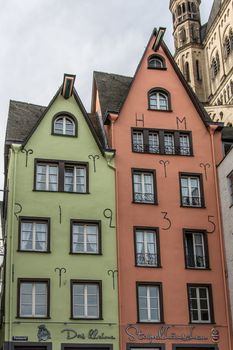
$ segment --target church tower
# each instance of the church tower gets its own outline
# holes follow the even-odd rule
[[[175,60],[186,79],[197,95],[201,102],[206,102],[207,98],[204,93],[203,72],[205,70],[205,66],[203,50],[201,42],[201,32],[200,9],[201,0],[170,0],[170,10],[173,16],[173,22],[174,32],[173,32],[175,44]]]

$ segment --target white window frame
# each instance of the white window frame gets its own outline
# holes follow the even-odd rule
[[[46,252],[48,251],[48,245],[49,225],[48,221],[44,220],[32,220],[22,219],[20,223],[20,250],[27,251]],[[46,225],[46,230],[45,234],[46,240],[40,242],[45,242],[45,249],[41,250],[36,248],[36,235],[37,231],[36,230],[36,225],[38,224],[42,224]],[[27,242],[27,240],[23,240],[22,237],[24,231],[23,230],[23,224],[32,224],[32,233],[32,249],[27,249],[22,247],[22,243],[23,241]]]
[[[143,153],[144,151],[144,138],[143,131],[139,131],[135,130],[133,132],[133,150],[136,152]]]
[[[72,253],[83,254],[98,254],[100,253],[99,240],[99,236],[100,234],[99,229],[99,225],[98,223],[84,222],[75,222],[75,220],[72,224]],[[84,249],[80,251],[76,251],[74,248],[74,236],[75,234],[78,238],[79,233],[74,233],[74,226],[82,226],[84,227],[84,231],[83,235],[84,237],[84,241],[83,243]],[[96,251],[92,252],[92,251],[87,250],[88,241],[88,237],[89,235],[87,232],[87,227],[90,226],[94,226],[96,229],[96,235],[95,233],[96,241]]]
[[[32,281],[20,280],[20,286],[19,284],[20,291],[19,296],[20,300],[19,301],[19,317],[24,318],[47,318],[48,316],[48,282],[46,281]],[[45,303],[46,309],[46,314],[42,315],[40,315],[36,314],[36,285],[38,284],[44,284],[46,288],[45,301],[47,302]],[[22,285],[24,284],[31,284],[32,286],[31,303],[27,303],[28,305],[32,305],[31,306],[32,311],[30,315],[23,315],[22,312],[22,304],[23,306],[22,299]]]
[[[189,301],[190,315],[190,319],[192,323],[211,323],[211,310],[210,301],[209,288],[205,286],[198,286],[190,285],[188,291],[189,289]],[[207,300],[208,319],[209,320],[202,320],[201,317],[201,311],[204,309],[201,309],[200,300],[201,302],[200,293],[200,289],[205,289],[207,298],[204,299]],[[197,309],[192,309],[191,304],[191,300],[197,300]],[[192,314],[192,310],[193,310],[197,311],[198,315],[198,319],[197,320],[193,320]],[[196,294],[197,298],[192,298],[191,295],[191,288],[196,289]]]
[[[154,90],[149,93],[149,109],[152,110],[169,110],[169,104],[168,95],[164,92]],[[164,105],[160,103],[160,97],[164,98],[166,102],[165,108],[164,109]],[[153,101],[155,101],[155,103],[150,103]]]
[[[74,136],[75,134],[75,124],[72,118],[71,118],[67,116],[58,116],[54,121],[54,134],[59,135]],[[56,124],[60,118],[61,120],[62,118],[62,133],[57,132],[56,129]],[[72,123],[72,134],[68,133],[67,132],[67,127],[66,122],[68,121]]]
[[[150,131],[149,129],[148,134],[148,147],[149,153],[155,154],[159,154],[160,152],[160,148],[159,133],[155,131]],[[153,137],[150,137],[151,136]]]
[[[154,174],[151,172],[138,171],[134,171],[133,174],[133,188],[134,202],[137,203],[155,203],[155,197],[154,178]],[[137,200],[136,197],[137,192],[135,190],[135,175],[138,176],[140,176],[141,180],[140,185],[141,183],[142,192],[137,194],[142,195],[142,200]],[[145,180],[145,176],[146,176],[150,175],[151,179],[152,194],[145,191],[145,187],[146,185]],[[147,195],[147,194],[151,196],[153,200],[149,200],[143,199],[143,196]]]
[[[180,155],[190,155],[191,152],[190,147],[190,138],[188,134],[181,134],[183,133],[179,134],[179,137]],[[182,141],[185,139],[186,144]]]
[[[139,284],[137,288],[138,288],[138,305],[139,311],[138,309],[139,322],[146,322],[157,323],[161,322],[161,304],[160,306],[161,301],[161,297],[160,293],[161,293],[159,285],[147,285]],[[151,288],[156,288],[158,297],[157,300],[158,319],[152,319],[151,314],[152,309],[157,309],[151,307],[151,299],[154,298],[151,294]],[[140,287],[142,287],[146,288],[146,303],[147,307],[145,308],[141,308],[140,305],[140,300],[139,291]],[[145,309],[147,313],[147,317],[146,319],[142,319],[140,316],[140,311],[141,309]]]
[[[194,261],[194,266],[190,266],[188,260],[187,261],[187,266],[188,268],[205,269],[207,268],[207,261],[205,237],[203,232],[196,232],[189,231],[185,232],[185,243],[186,255],[188,259],[188,254],[189,252],[187,242],[187,236],[192,236],[192,246]],[[197,246],[201,246],[202,252],[203,266],[198,266],[197,257]],[[197,243],[196,242],[196,238],[197,236],[201,236],[201,244]]]
[[[135,233],[135,237],[136,257],[136,262],[137,266],[150,266],[157,267],[158,265],[158,253],[157,238],[157,234],[156,230],[148,229],[144,229],[136,228]],[[140,263],[138,260],[138,254],[143,255],[144,257],[145,263]],[[138,243],[142,243],[143,245],[143,251],[142,253],[137,250]],[[148,244],[151,245],[153,244],[154,248],[154,253],[150,253],[148,250]],[[147,237],[149,233],[151,234],[152,232],[153,236],[154,242],[148,242],[148,237]],[[143,237],[143,242],[138,242],[138,237],[139,233],[142,233]],[[150,254],[154,255],[154,263],[150,263]],[[152,260],[153,262],[153,258],[152,256]]]
[[[41,191],[49,191],[54,192],[58,191],[58,187],[59,169],[58,164],[45,163],[41,162],[37,162],[36,167],[36,190]],[[38,167],[40,166],[45,167],[46,171],[45,172],[45,178],[46,176],[45,182],[38,181]],[[50,168],[56,168],[57,171],[55,176],[57,177],[57,182],[52,183],[50,182],[49,181],[50,172]],[[39,189],[38,186],[39,183],[41,183],[45,184],[45,189]],[[56,184],[56,189],[52,190],[51,188],[50,190],[50,184]]]
[[[78,193],[86,193],[87,191],[87,167],[84,165],[72,165],[66,164],[65,166],[64,173],[64,192],[73,193],[73,192]],[[68,169],[72,169],[73,171],[73,184],[72,184],[73,189],[74,190],[70,191],[65,190],[65,187],[68,185],[65,183],[66,177],[66,170]],[[82,176],[84,179],[84,184],[82,184],[83,191],[77,191],[77,184],[78,186],[77,179],[77,169],[83,169],[84,171],[84,175]]]
[[[165,132],[164,135],[164,148],[165,154],[173,154],[177,153],[175,151],[175,138],[174,133]]]
[[[73,288],[72,295],[72,312],[73,318],[82,319],[99,319],[100,317],[100,287],[99,283],[97,283],[73,282],[72,285],[72,290]],[[84,307],[84,315],[75,315],[74,312],[74,306],[76,305],[74,302],[74,297],[78,295],[77,293],[75,296],[74,291],[74,286],[77,286],[75,285],[80,285],[84,286],[84,304],[81,304],[82,307]],[[96,304],[97,310],[97,316],[92,316],[88,315],[88,300],[87,287],[93,285],[97,287],[97,292],[96,296],[97,300],[97,306]]]
[[[181,190],[182,202],[182,206],[187,207],[202,207],[202,200],[201,193],[202,195],[201,188],[201,180],[199,176],[191,175],[181,175],[181,184],[180,182]],[[192,196],[192,192],[191,181],[193,179],[198,180],[198,186],[197,188],[198,192],[198,196]],[[188,196],[183,196],[182,189],[182,179],[184,179],[184,178],[188,179]],[[183,197],[188,197],[189,199],[189,203],[191,204],[185,204],[183,201]],[[194,203],[193,205],[193,198],[198,198],[199,200],[199,204],[195,205]]]

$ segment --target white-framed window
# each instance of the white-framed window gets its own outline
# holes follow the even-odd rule
[[[143,132],[141,131],[134,130],[133,133],[133,151],[137,152],[141,153],[139,152],[144,152],[144,145]]]
[[[186,266],[189,268],[198,268],[203,269],[208,268],[208,259],[207,244],[205,234],[202,232],[198,232],[186,231],[185,234],[185,248],[186,262]]]
[[[151,56],[150,58],[149,56],[148,63],[148,68],[158,69],[163,68],[164,68],[164,62],[162,58],[157,56]]]
[[[25,251],[31,251],[44,252],[48,251],[49,233],[49,224],[48,220],[44,220],[40,219],[37,220],[25,219],[22,218],[20,221],[20,245],[19,249]]]
[[[156,132],[150,131],[148,135],[149,147],[148,146],[149,153],[154,153],[158,154],[160,152],[159,143],[159,136],[158,132]]]
[[[101,318],[100,301],[100,283],[95,283],[87,282],[89,283],[76,282],[72,282],[72,318],[91,319],[97,319]]]
[[[133,178],[134,202],[139,203],[155,203],[154,182],[154,174],[151,172],[137,171],[133,171]]]
[[[155,91],[150,92],[149,97],[149,109],[156,110],[169,110],[168,97],[168,96],[165,92],[159,91],[153,90]]]
[[[76,221],[72,222],[72,253],[81,253],[94,254],[98,254],[100,251],[99,243],[100,239],[99,234],[100,236],[100,227],[98,223],[93,223],[75,222]]]
[[[182,173],[181,178],[181,190],[182,202],[182,206],[191,207],[202,207],[203,205],[201,193],[200,176],[190,175],[183,175]]]
[[[19,296],[20,300],[19,301],[19,317],[25,317],[43,318],[48,317],[48,281],[33,281],[19,280],[19,289],[20,287]]]
[[[174,138],[174,134],[170,133],[165,133],[164,136],[164,148],[165,154],[175,154],[175,149]]]
[[[71,118],[67,116],[58,116],[54,121],[54,134],[72,136],[74,136],[76,131],[75,130],[75,124],[72,118]]]
[[[158,243],[157,234],[156,230],[148,229],[139,229],[139,228],[135,230],[135,234],[136,256],[136,265],[139,266],[152,266],[156,267],[159,265],[158,248]]]
[[[59,165],[55,164],[37,163],[36,170],[36,190],[47,191],[58,191],[58,166]]]
[[[137,288],[138,298],[138,312],[139,322],[153,322],[151,323],[161,322],[161,303],[160,286],[158,285],[153,284],[149,285],[143,284],[138,284]]]
[[[78,165],[76,166],[67,166],[65,167],[64,178],[64,191],[67,192],[74,192],[83,193],[87,192],[87,188],[86,177],[87,177],[86,170],[86,166]]]
[[[179,136],[180,150],[180,154],[183,155],[190,155],[191,151],[190,153],[190,144],[189,135],[185,134],[180,134]]]
[[[210,292],[210,287],[208,286],[203,286],[189,285],[188,287],[189,305],[190,315],[190,319],[192,323],[211,323],[212,321],[211,308],[212,302]]]

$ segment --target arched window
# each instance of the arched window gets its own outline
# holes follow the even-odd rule
[[[181,6],[179,5],[177,10],[178,16],[180,16],[182,12],[181,10]]]
[[[186,81],[189,82],[190,82],[190,75],[189,64],[187,61],[185,64],[185,69],[184,73]]]
[[[226,35],[224,42],[224,46],[225,58],[226,58],[230,55],[231,49],[231,45],[230,38],[227,36]]]
[[[232,27],[229,32],[229,37],[230,43],[231,51],[233,51],[233,32]]]
[[[186,9],[185,3],[182,3],[182,12],[185,13]]]
[[[169,97],[167,92],[163,90],[158,89],[154,89],[150,91],[148,95],[149,101],[149,109],[154,110],[170,110],[169,101]]]
[[[199,60],[196,60],[196,70],[197,80],[200,81],[201,81],[201,73],[200,69]]]
[[[183,44],[186,40],[186,31],[184,27],[182,28],[181,29],[179,33],[180,35],[180,40]]]
[[[76,125],[76,124],[73,118],[68,115],[64,114],[59,114],[59,115],[54,117],[53,124],[53,134],[59,135],[74,136],[77,134]]]
[[[164,58],[158,55],[153,55],[148,58],[148,68],[157,69],[165,68],[165,63]]]
[[[219,55],[220,54],[216,53],[216,56],[212,58],[211,67],[211,76],[213,80],[217,75],[220,69],[220,64]]]

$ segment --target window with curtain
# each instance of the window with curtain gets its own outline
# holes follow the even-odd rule
[[[159,267],[158,244],[157,230],[147,229],[141,229],[137,228],[135,232],[135,237],[136,259],[136,265],[139,266]]]
[[[26,218],[20,220],[20,245],[19,249],[23,251],[28,251],[47,252],[49,248],[49,222],[48,220],[40,219],[34,219]]]
[[[80,222],[72,221],[72,253],[100,254],[100,223],[98,222]]]

